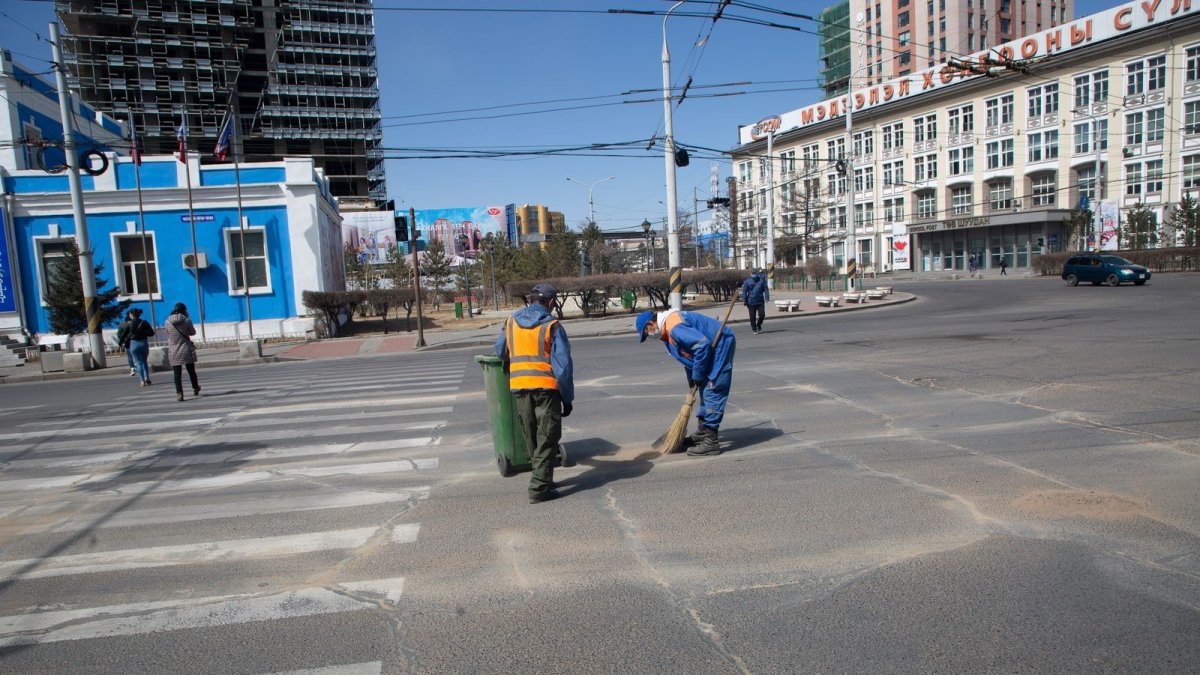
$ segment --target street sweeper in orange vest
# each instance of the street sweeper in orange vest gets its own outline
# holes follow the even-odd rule
[[[558,292],[549,284],[539,283],[532,288],[529,305],[513,314],[506,322],[495,343],[495,354],[505,361],[522,433],[531,461],[533,471],[529,486],[529,501],[534,504],[552,500],[560,496],[553,483],[553,468],[558,461],[562,419],[570,415],[573,409],[573,363],[568,339],[565,331],[549,310]]]
[[[634,324],[642,342],[653,336],[662,341],[670,354],[684,366],[689,387],[698,386],[700,403],[697,412],[698,430],[684,441],[689,456],[708,456],[720,454],[718,432],[723,416],[731,385],[736,342],[733,331],[717,319],[695,312],[688,312],[671,309],[663,312],[645,311],[638,316]],[[717,340],[718,330],[722,336]]]

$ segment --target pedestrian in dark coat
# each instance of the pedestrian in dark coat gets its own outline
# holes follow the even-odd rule
[[[1000,270],[1000,275],[1006,275],[1007,261],[1005,256],[1001,256],[1000,263],[999,262]]]
[[[136,370],[140,378],[141,386],[151,386],[150,371],[148,363],[149,347],[149,339],[155,336],[156,332],[153,326],[148,322],[141,319],[142,309],[135,308],[130,311],[132,318],[127,334],[128,350],[135,364]]]
[[[752,332],[756,334],[760,333],[765,316],[765,304],[769,297],[769,293],[767,280],[761,269],[756,268],[751,275],[744,282],[742,286],[742,298],[749,311],[749,315]]]
[[[130,376],[134,376],[138,375],[133,355],[130,349],[130,330],[133,320],[134,310],[129,310],[120,324],[117,329],[116,336],[119,347],[125,350],[127,358],[127,363],[130,369]]]
[[[199,385],[195,369],[197,358],[195,346],[190,337],[197,333],[188,315],[186,306],[182,303],[176,303],[164,326],[168,337],[167,359],[173,370],[177,400],[184,400],[182,384],[182,370],[186,367],[195,397],[199,395],[201,389]]]

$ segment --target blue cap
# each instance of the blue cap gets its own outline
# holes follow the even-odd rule
[[[645,328],[648,322],[655,319],[655,312],[647,310],[639,314],[635,322],[635,326],[640,336],[639,342],[643,342],[646,338]]]

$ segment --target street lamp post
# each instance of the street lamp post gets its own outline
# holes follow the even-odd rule
[[[595,220],[594,212],[593,191],[594,187],[599,184],[607,181],[615,179],[615,176],[611,176],[606,178],[598,180],[590,184],[585,183],[569,177],[565,180],[589,187],[588,188],[589,219],[589,223],[594,224]]]
[[[644,220],[641,226],[644,233],[644,248],[643,263],[647,272],[651,271],[651,266],[650,262],[652,253],[650,246],[650,240],[652,225],[648,220]]]
[[[854,76],[868,66],[864,65],[852,71],[849,77],[845,110],[845,146],[843,164],[846,179],[847,193],[847,224],[846,247],[847,291],[854,291],[857,272],[856,207],[856,199],[853,162],[853,131],[852,112],[855,105]],[[861,27],[862,15],[860,14],[857,20]]]
[[[680,266],[680,248],[679,244],[676,184],[676,150],[673,132],[672,99],[670,76],[670,55],[667,42],[666,27],[667,20],[672,12],[684,3],[684,0],[678,0],[664,16],[662,27],[662,49],[661,53],[662,67],[665,138],[664,153],[667,188],[668,230],[668,246],[670,305],[673,309],[680,310],[682,301],[682,278]]]

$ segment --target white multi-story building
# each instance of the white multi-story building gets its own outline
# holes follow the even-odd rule
[[[1003,257],[1011,267],[1026,267],[1039,252],[1077,249],[1084,240],[1067,241],[1065,221],[1085,195],[1091,207],[1100,205],[1107,227],[1103,244],[1112,249],[1119,242],[1106,240],[1115,224],[1111,215],[1140,203],[1152,208],[1162,228],[1164,210],[1200,187],[1200,0],[1164,0],[1154,3],[1132,2],[972,54],[970,70],[942,64],[853,91],[852,132],[848,140],[845,115],[850,97],[829,99],[739,128],[740,145],[731,152],[737,184],[737,260],[744,266],[763,261],[770,196],[775,199],[775,235],[800,244],[777,256],[777,264],[790,264],[818,254],[842,268],[846,255],[847,213],[853,189],[856,259],[866,271],[966,269],[973,255],[986,267],[995,267]],[[771,158],[768,163],[766,130],[773,129]]]

